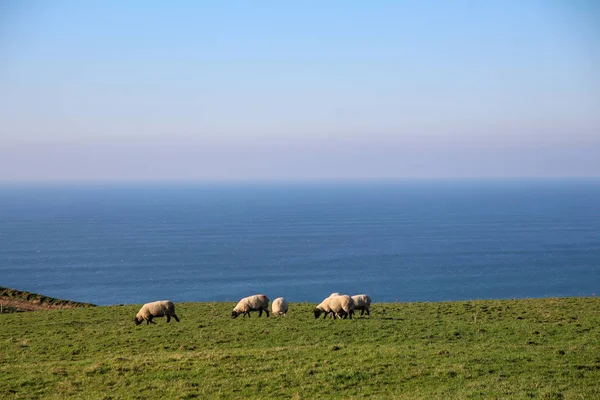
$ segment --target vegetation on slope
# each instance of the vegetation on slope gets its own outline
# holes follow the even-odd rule
[[[7,288],[0,286],[0,302],[1,312],[4,313],[27,311],[43,310],[61,308],[88,307],[92,307],[95,305],[88,303],[84,303],[58,299],[34,293]]]
[[[134,326],[133,318],[140,306],[80,308],[0,315],[0,398],[63,398],[69,396],[84,398],[308,398],[508,398],[585,399],[600,398],[600,298],[529,299],[528,300],[374,304],[371,317],[359,317],[352,320],[315,320],[311,312],[314,305],[291,303],[288,316],[275,318],[229,318],[234,303],[179,303],[175,306],[182,323],[156,318],[157,325]]]

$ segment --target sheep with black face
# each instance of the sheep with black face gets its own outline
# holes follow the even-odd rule
[[[325,299],[318,305],[317,305],[313,311],[316,320],[322,314],[324,314],[324,319],[331,313],[331,309],[329,306],[330,297],[329,297]]]
[[[250,311],[259,311],[259,317],[262,317],[263,310],[269,318],[269,313],[268,308],[269,304],[269,300],[267,296],[263,294],[258,294],[241,299],[232,312],[231,316],[234,318],[238,317],[241,314],[250,317]]]
[[[162,300],[144,304],[134,319],[135,324],[138,325],[145,321],[146,321],[147,325],[151,323],[155,324],[153,318],[163,317],[167,316],[167,323],[170,322],[171,317],[175,318],[178,323],[179,319],[175,313],[175,307],[172,301],[166,300]]]

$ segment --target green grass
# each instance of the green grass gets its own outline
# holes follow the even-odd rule
[[[229,318],[234,303],[180,303],[175,306],[182,323],[156,318],[157,325],[134,326],[133,318],[140,306],[79,308],[0,315],[0,398],[222,398],[420,398],[486,398],[591,399],[600,398],[600,298],[580,298],[427,303],[373,304],[371,316],[352,320],[314,320],[311,304],[291,304],[288,316],[275,318]]]

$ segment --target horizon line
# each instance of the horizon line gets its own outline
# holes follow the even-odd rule
[[[397,183],[432,182],[475,182],[528,181],[600,181],[600,175],[590,175],[588,176],[502,176],[478,177],[411,177],[389,178],[318,178],[296,179],[274,179],[268,178],[246,179],[200,179],[196,180],[188,179],[153,180],[149,179],[129,180],[116,180],[102,179],[80,180],[59,179],[45,180],[0,180],[0,186],[26,186],[37,185],[41,186],[104,185],[122,186],[127,185],[233,185],[274,184],[278,185],[301,184],[369,184],[386,183],[390,184]]]

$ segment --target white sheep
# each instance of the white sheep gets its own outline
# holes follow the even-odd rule
[[[250,317],[250,311],[259,311],[259,317],[261,317],[263,312],[266,312],[266,316],[269,317],[269,310],[268,312],[269,301],[268,297],[263,294],[258,294],[241,299],[232,312],[232,318],[235,318],[241,314]]]
[[[359,294],[361,295],[356,295],[352,296],[352,298],[354,302],[354,307],[355,311],[357,310],[361,310],[361,316],[363,315],[366,310],[367,315],[370,315],[370,311],[371,299],[368,295],[364,294]]]
[[[282,297],[275,299],[272,303],[272,311],[273,315],[283,315],[285,316],[288,311],[288,302],[283,298]]]
[[[322,301],[313,311],[314,315],[315,315],[315,319],[319,317],[323,312],[324,314],[324,320],[328,315],[332,315],[330,316],[335,319],[336,318],[336,313],[330,308],[329,303],[330,299],[337,296],[344,296],[339,293],[335,292],[330,294],[329,297]],[[341,318],[343,314],[341,315],[337,315]]]
[[[318,305],[317,305],[313,311],[316,320],[323,312],[324,314],[324,320],[327,316],[327,315],[331,313],[331,308],[329,307],[329,303],[330,297],[329,297],[325,299]]]
[[[344,319],[348,317],[352,319],[354,311],[354,301],[350,296],[346,295],[341,295],[330,297],[328,305],[335,318],[337,316]]]
[[[156,323],[152,319],[156,317],[167,317],[167,323],[170,322],[171,317],[175,318],[178,323],[179,319],[175,313],[174,305],[172,301],[167,300],[145,303],[137,314],[134,320],[137,325],[141,324],[145,319],[147,325],[151,323]]]

